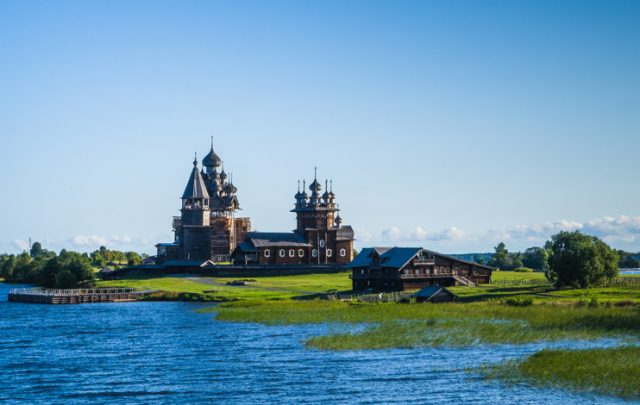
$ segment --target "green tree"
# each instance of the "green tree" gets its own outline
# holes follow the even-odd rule
[[[72,288],[77,286],[77,280],[73,273],[68,270],[63,270],[55,275],[55,287],[61,289]]]
[[[30,250],[30,254],[32,258],[35,258],[41,255],[43,250],[41,244],[41,243],[36,241],[36,242],[33,243]]]
[[[8,255],[4,254],[4,255],[0,256],[0,277],[4,278],[7,281],[13,281],[14,277],[14,271],[17,265],[17,260],[16,256],[12,254]]]
[[[545,249],[541,247],[531,247],[526,249],[523,255],[523,261],[525,266],[531,268],[539,270],[545,270],[548,265],[548,260],[549,252]]]
[[[128,265],[132,266],[136,266],[142,264],[142,257],[136,252],[131,251],[129,252],[125,252],[125,254],[127,261]]]
[[[618,253],[596,237],[583,234],[579,231],[569,232],[564,231],[552,236],[551,247],[551,253],[549,259],[549,267],[545,272],[547,279],[558,287],[568,286],[574,288],[585,288],[598,285],[604,281],[616,277],[618,273]]]
[[[506,246],[503,242],[500,242],[495,248],[494,246],[495,252],[490,262],[491,266],[500,268],[501,269],[508,269],[513,268],[513,264]]]

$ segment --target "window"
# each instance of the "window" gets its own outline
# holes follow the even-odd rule
[[[285,251],[284,249],[280,249],[279,252],[279,256],[281,257],[285,257]]]
[[[345,257],[346,255],[346,249],[342,248],[341,250],[340,248],[340,255],[341,257]]]
[[[332,249],[327,249],[326,252],[327,257],[331,257],[332,255]]]
[[[304,249],[299,249],[298,252],[298,256],[300,257],[304,257]]]
[[[324,248],[325,246],[325,241],[321,239],[319,242],[319,244],[320,248]]]
[[[318,255],[318,251],[317,249],[313,249],[312,252],[312,257],[317,257]]]
[[[290,249],[289,252],[289,257],[295,257],[295,251],[294,249]]]
[[[420,274],[419,273],[419,269],[416,269],[415,272],[416,275]]]
[[[268,257],[266,258],[270,257],[270,251],[271,250],[268,249],[264,250],[264,257]]]

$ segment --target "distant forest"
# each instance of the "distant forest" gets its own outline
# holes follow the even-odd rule
[[[494,266],[503,270],[530,269],[542,271],[546,269],[546,262],[548,255],[549,246],[541,247],[531,247],[522,252],[509,252],[503,242],[494,248],[495,252],[478,253],[451,254],[451,256],[464,260],[476,262],[482,264]],[[616,250],[620,257],[618,264],[618,268],[640,268],[640,252],[635,253],[622,250]]]

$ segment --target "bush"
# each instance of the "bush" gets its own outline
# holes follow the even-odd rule
[[[511,306],[519,307],[523,307],[530,306],[533,304],[533,299],[531,298],[520,299],[516,298],[509,298],[505,300],[504,299],[504,304]]]
[[[515,272],[524,272],[522,273],[529,272],[533,272],[534,270],[530,268],[526,267],[519,267],[512,270]]]

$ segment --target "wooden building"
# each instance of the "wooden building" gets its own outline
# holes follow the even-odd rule
[[[271,232],[248,232],[243,242],[238,245],[233,254],[233,260],[235,264],[285,265],[298,265],[302,264],[317,265],[347,265],[353,258],[353,253],[354,232],[352,226],[342,225],[342,221],[332,188],[328,186],[329,182],[325,180],[325,192],[321,195],[322,187],[316,177],[309,188],[312,194],[307,194],[305,190],[307,184],[303,183],[303,191],[299,189],[295,196],[295,207],[290,211],[296,213],[296,229],[292,232],[281,233]]]
[[[252,232],[250,219],[246,217],[236,218],[235,214],[239,207],[236,188],[232,180],[225,172],[220,158],[214,151],[212,143],[211,149],[202,161],[203,169],[199,171],[197,158],[193,163],[193,167],[182,197],[181,215],[173,218],[174,241],[169,243],[158,243],[156,261],[160,265],[170,262],[203,262],[209,260],[215,263],[228,262],[243,265],[299,265],[303,264],[324,265],[341,265],[349,263],[353,258],[354,231],[352,227],[342,223],[332,186],[326,180],[324,194],[316,175],[309,188],[310,194],[305,191],[306,182],[301,190],[298,182],[298,191],[295,195],[295,206],[291,211],[296,214],[296,229],[292,232]]]
[[[220,157],[215,153],[212,142],[211,149],[202,161],[203,168],[199,171],[197,159],[194,160],[192,171],[182,196],[181,215],[173,218],[174,242],[157,244],[157,262],[161,264],[169,260],[194,260],[198,261],[211,260],[218,262],[229,262],[231,253],[237,245],[251,229],[251,223],[250,218],[244,217],[236,218],[235,213],[240,209],[237,194],[237,189],[229,175],[224,170]]]
[[[492,271],[491,267],[445,255],[421,248],[396,247],[392,248],[364,248],[348,266],[352,269],[352,285],[354,291],[370,290],[375,291],[396,291],[420,289],[426,286],[433,285],[447,286],[466,285],[473,286],[482,283],[490,283]]]

